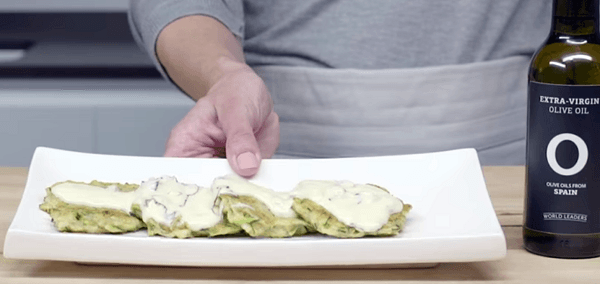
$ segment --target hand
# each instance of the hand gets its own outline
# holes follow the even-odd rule
[[[270,158],[275,152],[279,144],[279,118],[273,109],[273,105],[270,94],[262,79],[249,67],[245,64],[233,61],[222,62],[223,74],[209,90],[206,95],[198,100],[196,104],[184,118],[174,127],[167,142],[165,156],[178,157],[226,157],[233,170],[241,176],[250,177],[257,173],[262,158]]]

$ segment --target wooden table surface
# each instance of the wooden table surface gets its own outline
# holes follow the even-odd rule
[[[336,269],[244,268],[191,268],[140,266],[95,266],[56,261],[7,260],[0,255],[0,283],[115,283],[232,283],[266,281],[273,283],[313,282],[360,283],[366,282],[387,283],[395,282],[412,283],[426,282],[431,283],[526,283],[534,282],[543,283],[600,283],[600,258],[577,260],[556,259],[538,256],[526,252],[522,247],[521,227],[523,206],[524,167],[484,167],[484,173],[489,192],[495,209],[506,236],[508,252],[504,259],[497,261],[473,263],[457,263],[441,264],[435,268],[419,269],[413,268],[405,269],[370,269],[358,268]],[[26,182],[27,168],[0,168],[0,253],[2,250],[6,233],[19,203]]]

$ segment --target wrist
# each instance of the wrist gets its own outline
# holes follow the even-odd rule
[[[186,93],[196,100],[204,96],[208,91],[221,77],[225,75],[234,63],[245,65],[242,48],[239,42],[227,28],[219,22],[209,17],[201,16],[188,16],[175,21],[164,28],[158,37],[156,45],[156,56],[170,78],[175,83]]]
[[[221,56],[212,62],[211,66],[206,66],[207,68],[203,74],[206,74],[207,84],[209,89],[213,87],[216,83],[222,79],[222,78],[227,77],[232,74],[252,69],[246,64],[230,57],[225,56]]]

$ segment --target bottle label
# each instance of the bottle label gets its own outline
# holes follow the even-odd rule
[[[546,232],[564,234],[579,234],[600,233],[600,86],[586,86],[558,85],[529,82],[529,100],[527,150],[527,169],[526,226],[531,229]]]

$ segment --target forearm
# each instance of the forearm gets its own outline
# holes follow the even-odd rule
[[[174,82],[184,91],[195,100],[201,99],[226,71],[223,61],[231,61],[244,62],[243,50],[241,44],[227,28],[217,20],[207,16],[189,16],[177,20],[165,27],[157,39],[156,50],[158,59]]]

